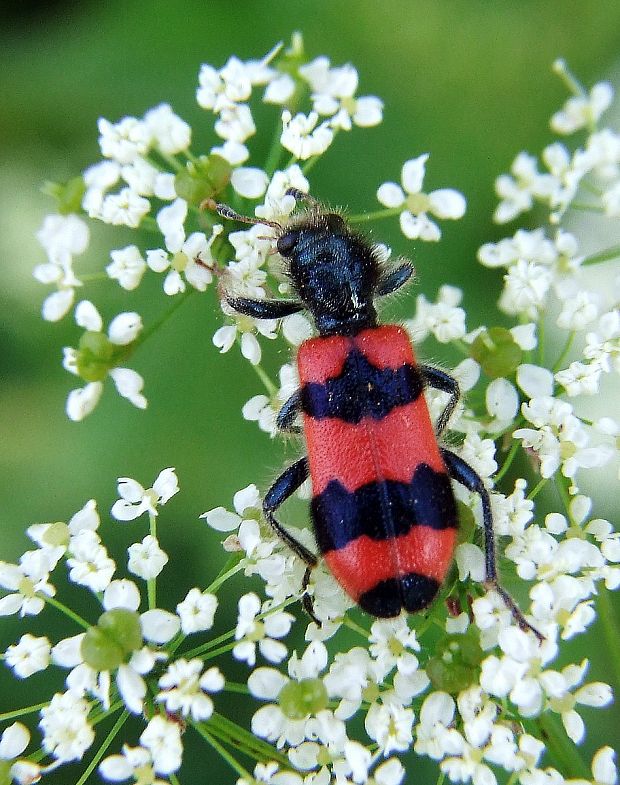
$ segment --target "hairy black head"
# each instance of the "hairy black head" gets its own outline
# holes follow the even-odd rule
[[[376,314],[373,304],[373,298],[379,275],[379,265],[372,246],[361,236],[351,230],[341,215],[324,211],[317,207],[299,217],[283,228],[277,239],[277,249],[286,262],[286,271],[300,299],[313,315],[318,330],[322,335],[336,334],[351,335],[376,324]]]

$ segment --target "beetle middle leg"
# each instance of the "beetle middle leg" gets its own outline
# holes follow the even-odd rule
[[[523,613],[510,595],[500,584],[497,569],[495,546],[495,535],[489,494],[481,478],[471,466],[461,458],[449,450],[442,448],[441,453],[450,476],[469,490],[476,493],[481,497],[485,546],[485,586],[494,590],[499,594],[521,630],[533,632],[541,643],[545,637],[527,621]]]

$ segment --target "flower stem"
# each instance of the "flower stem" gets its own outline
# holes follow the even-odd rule
[[[194,723],[193,726],[198,733],[208,742],[231,767],[234,771],[249,782],[253,781],[253,777],[214,737],[206,728],[203,724]]]
[[[596,604],[600,621],[605,638],[608,644],[607,651],[614,653],[618,651],[618,647],[620,644],[620,627],[611,602],[609,592],[602,586],[598,593]],[[608,659],[614,671],[616,684],[620,684],[620,661],[618,657],[613,654]]]
[[[367,213],[359,214],[347,217],[348,223],[360,223],[374,220],[378,220],[399,215],[402,211],[402,207],[397,207],[393,208],[387,208]]]
[[[369,637],[369,632],[359,625],[353,621],[345,614],[343,621],[344,626],[345,626],[361,635],[367,642]]]
[[[568,335],[564,346],[558,358],[553,366],[552,370],[555,372],[562,368],[564,362],[566,358],[569,353],[576,334],[573,329]]]
[[[508,454],[502,466],[493,479],[496,485],[500,482],[508,471],[511,465],[515,458],[517,453],[520,446],[519,442],[514,442],[510,449]]]
[[[527,496],[527,500],[533,500],[540,491],[545,486],[548,481],[548,478],[541,478],[541,479]]]
[[[27,714],[35,713],[48,705],[48,701],[45,702],[18,709],[0,714],[0,722],[3,722],[17,718],[23,717]]]
[[[210,593],[215,593],[218,588],[227,580],[242,569],[243,565],[237,563],[225,572],[218,576],[204,591]]]
[[[208,722],[210,731],[216,734],[224,741],[228,739],[234,740],[237,747],[256,759],[273,760],[287,766],[291,765],[284,753],[278,753],[274,747],[229,719],[215,712]]]
[[[52,597],[40,595],[43,600],[48,604],[53,606],[86,630],[88,630],[92,625],[89,623],[76,613],[59,601]]]
[[[192,287],[186,290],[183,294],[176,298],[171,307],[158,319],[141,333],[137,340],[131,345],[133,349],[141,345],[167,321],[176,311],[196,290]]]
[[[110,745],[128,718],[130,712],[124,710],[104,740],[93,758],[81,776],[74,785],[83,785],[87,780],[96,767]]]
[[[545,712],[538,719],[537,723],[540,729],[540,737],[545,743],[549,753],[553,759],[558,770],[567,778],[581,778],[590,781],[590,774],[588,768],[582,759],[574,743],[570,740],[560,722],[558,716],[550,712]]]
[[[620,245],[616,245],[587,257],[586,256],[582,262],[582,266],[589,265],[593,265],[614,259],[620,256]]]

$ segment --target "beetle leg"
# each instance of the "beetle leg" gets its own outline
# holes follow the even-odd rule
[[[441,453],[450,476],[469,490],[478,494],[482,503],[483,522],[485,545],[485,569],[486,575],[485,584],[486,588],[493,589],[499,594],[521,630],[533,632],[541,643],[545,638],[525,618],[521,610],[507,591],[500,585],[497,570],[497,562],[495,548],[495,539],[492,514],[489,494],[482,480],[475,470],[461,458],[449,450],[442,448]]]
[[[452,415],[460,397],[460,392],[459,385],[456,379],[447,373],[437,368],[431,366],[421,365],[420,369],[424,377],[426,384],[435,389],[449,394],[450,398],[445,408],[439,418],[436,424],[436,435],[440,436],[445,429]]]
[[[238,297],[227,295],[226,300],[229,306],[238,312],[259,319],[278,319],[298,312],[304,308],[302,303],[292,300],[255,300],[250,298]]]
[[[301,408],[301,391],[297,389],[288,399],[281,408],[277,416],[276,423],[277,428],[285,432],[296,433],[301,433],[302,429],[300,426],[293,424]]]
[[[404,285],[411,277],[414,273],[414,269],[412,265],[409,261],[405,261],[403,264],[385,273],[378,281],[375,292],[375,296],[382,296],[387,295],[395,291]]]
[[[315,622],[320,626],[320,622],[315,616],[311,599],[307,592],[311,571],[317,564],[317,557],[283,527],[274,516],[274,512],[297,490],[308,477],[309,471],[307,458],[304,457],[286,469],[276,480],[266,494],[263,503],[263,511],[266,519],[275,532],[307,566],[302,583],[304,592],[302,603],[304,608]]]

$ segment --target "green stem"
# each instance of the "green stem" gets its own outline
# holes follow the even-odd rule
[[[226,681],[224,691],[227,691],[239,694],[248,695],[250,694],[247,684],[243,684],[234,682]]]
[[[600,621],[604,635],[608,645],[606,650],[612,653],[608,660],[615,674],[615,680],[616,684],[620,684],[620,659],[614,653],[617,652],[620,644],[620,628],[608,590],[603,585],[598,593],[596,604]]]
[[[219,754],[231,767],[235,772],[248,781],[253,781],[252,775],[221,745],[206,728],[203,724],[193,723],[194,728]]]
[[[537,323],[538,339],[538,364],[545,367],[544,356],[545,327],[544,319],[540,318]]]
[[[515,458],[520,446],[519,442],[514,442],[511,447],[507,456],[500,470],[495,474],[494,481],[497,486],[508,471],[511,465]]]
[[[620,245],[616,245],[592,255],[585,257],[581,266],[592,265],[611,260],[620,256]]]
[[[584,202],[574,201],[569,204],[572,209],[583,211],[588,211],[598,213],[603,213],[603,208],[602,206]]]
[[[184,293],[176,297],[174,302],[168,310],[152,324],[144,330],[139,336],[136,341],[131,344],[132,350],[140,346],[165,323],[196,290],[192,287],[189,287]]]
[[[361,635],[367,642],[369,638],[369,631],[365,629],[353,621],[346,615],[343,618],[343,622],[344,626],[345,626]]]
[[[279,752],[271,745],[231,720],[215,712],[209,721],[210,730],[215,733],[224,741],[233,740],[236,746],[250,756],[260,760],[274,760],[285,766],[290,766],[288,759],[283,753]]]
[[[237,642],[238,641],[233,641],[230,643],[226,644],[214,649],[213,648],[209,649],[203,657],[203,661],[207,661],[216,657],[221,654],[225,653],[233,649]]]
[[[537,723],[540,729],[540,736],[544,742],[557,768],[565,778],[582,778],[590,781],[591,773],[579,754],[576,746],[568,737],[557,715],[550,712],[544,712],[538,719]]]
[[[276,395],[278,388],[270,379],[260,364],[251,364],[256,373],[266,389],[269,396],[272,397]]]
[[[569,353],[575,337],[575,332],[573,329],[568,335],[564,346],[558,358],[553,366],[552,371],[556,372],[562,368],[564,361]]]
[[[46,602],[44,603],[51,605],[78,624],[80,626],[87,630],[91,627],[91,624],[89,623],[76,613],[59,601],[53,597],[49,597],[45,595],[38,595]]]
[[[402,211],[403,207],[397,207],[393,208],[387,208],[367,213],[359,214],[351,216],[347,216],[348,223],[359,223],[374,220],[378,220],[399,215]]]
[[[106,737],[93,758],[75,785],[83,785],[87,780],[96,767],[110,745],[128,718],[130,713],[126,710],[124,710]]]
[[[542,478],[527,496],[527,500],[533,500],[540,491],[546,484],[548,482],[548,478]]]
[[[157,608],[156,591],[156,578],[149,578],[147,581],[147,590],[148,606],[150,610]],[[157,540],[157,516],[149,512],[149,534]]]
[[[231,577],[242,569],[243,569],[243,564],[237,564],[228,570],[217,577],[204,591],[210,593],[215,593],[218,588],[226,581]]]
[[[0,722],[3,722],[24,716],[39,711],[50,703],[47,700],[46,702],[33,705],[0,714]]]
[[[280,142],[282,131],[280,122],[275,126],[275,130],[267,157],[264,168],[264,170],[270,178],[277,169],[282,153],[283,148],[281,147]]]
[[[562,58],[554,63],[553,70],[560,78],[570,92],[577,97],[588,97],[585,89],[569,68],[565,60]]]

